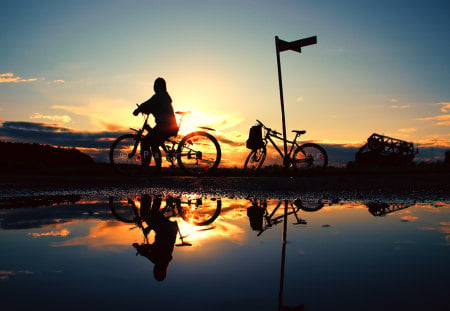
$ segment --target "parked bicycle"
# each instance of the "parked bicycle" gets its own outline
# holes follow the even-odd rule
[[[195,176],[200,176],[208,174],[215,170],[219,165],[221,158],[221,149],[217,139],[206,131],[214,131],[214,129],[206,127],[197,127],[202,130],[192,132],[179,139],[178,137],[168,139],[160,146],[165,153],[166,159],[170,164],[170,167],[175,167],[175,160],[178,165],[189,174]],[[133,175],[141,172],[144,167],[141,160],[141,143],[144,136],[144,131],[152,129],[148,124],[149,114],[146,114],[143,125],[141,129],[137,129],[129,128],[135,133],[126,134],[119,137],[112,144],[109,155],[111,163],[118,172],[125,175]],[[160,171],[161,167],[162,154],[159,148],[152,156],[152,160],[149,165],[150,171]],[[191,112],[175,112],[180,115],[179,128],[181,126],[183,118]],[[142,152],[151,152],[149,149]]]
[[[300,145],[296,140],[307,131],[303,130],[292,130],[296,135],[292,141],[286,140],[290,147],[286,156],[282,152],[273,139],[284,141],[281,133],[266,126],[261,121],[256,120],[261,131],[264,130],[264,135],[262,135],[262,140],[259,146],[251,151],[247,157],[244,166],[244,170],[255,171],[261,168],[266,158],[267,152],[267,145],[269,141],[279,154],[283,160],[283,164],[289,167],[292,167],[297,170],[308,170],[316,168],[325,168],[328,163],[328,156],[324,148],[317,144],[313,143],[305,143]]]

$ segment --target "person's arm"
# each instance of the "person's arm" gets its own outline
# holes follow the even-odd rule
[[[155,96],[152,96],[152,97],[143,103],[139,105],[138,106],[133,112],[133,113],[136,117],[140,112],[148,114],[153,113],[152,109],[153,105],[153,101],[155,101]]]

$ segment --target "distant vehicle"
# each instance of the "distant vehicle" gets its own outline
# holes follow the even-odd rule
[[[367,139],[367,143],[362,146],[355,155],[356,164],[369,165],[378,165],[391,166],[406,165],[411,163],[418,152],[413,143],[409,142],[374,133]]]

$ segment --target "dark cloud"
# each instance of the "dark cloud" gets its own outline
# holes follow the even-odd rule
[[[42,123],[26,122],[16,122],[8,121],[2,123],[0,127],[0,138],[8,141],[47,144],[56,146],[71,147],[93,148],[104,149],[109,148],[111,144],[111,139],[115,138],[124,133],[118,131],[110,132],[83,132],[75,131],[62,127]]]

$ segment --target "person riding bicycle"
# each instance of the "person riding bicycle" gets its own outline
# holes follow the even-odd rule
[[[154,90],[155,94],[149,99],[140,105],[134,111],[133,113],[136,117],[139,113],[152,114],[154,115],[156,125],[152,128],[148,128],[148,134],[143,138],[141,146],[141,156],[143,166],[149,166],[151,159],[151,154],[153,153],[156,162],[161,162],[159,147],[163,142],[171,136],[176,136],[178,132],[178,127],[172,104],[172,100],[167,91],[166,83],[164,79],[159,77],[154,81]]]

